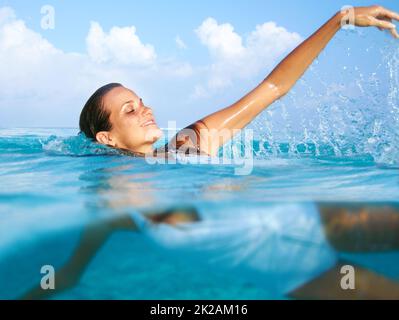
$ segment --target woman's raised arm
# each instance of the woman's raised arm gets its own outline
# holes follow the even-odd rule
[[[380,6],[372,6],[368,7],[361,7],[350,9],[344,12],[340,12],[336,14],[312,35],[295,49],[254,89],[238,101],[227,107],[203,118],[188,127],[200,133],[199,138],[194,144],[202,151],[211,155],[216,155],[220,147],[233,137],[234,130],[241,129],[248,125],[257,115],[278,99],[284,96],[294,85],[300,78],[341,27],[343,21],[349,17],[353,18],[353,22],[356,26],[363,27],[373,26],[383,29],[389,30],[395,38],[399,37],[392,20],[399,20],[399,14],[388,10]],[[185,137],[178,136],[178,140],[185,141]]]

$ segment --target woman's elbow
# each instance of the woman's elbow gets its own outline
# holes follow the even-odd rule
[[[271,100],[274,101],[275,101],[282,98],[283,97],[289,92],[290,88],[290,87],[284,84],[279,84],[269,81],[266,80],[264,83],[265,86],[270,95]]]

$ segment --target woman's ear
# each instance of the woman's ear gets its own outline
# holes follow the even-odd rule
[[[110,146],[115,147],[115,142],[112,138],[110,134],[110,132],[106,131],[101,131],[96,134],[96,138],[97,142],[101,143],[101,144]]]

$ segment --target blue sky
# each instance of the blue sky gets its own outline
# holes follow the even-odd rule
[[[80,1],[70,0],[46,1],[0,0],[0,8],[8,7],[7,18],[0,22],[0,28],[14,35],[7,27],[19,30],[15,37],[24,39],[15,45],[13,51],[1,46],[1,41],[6,41],[4,33],[0,33],[0,52],[3,62],[0,68],[0,126],[76,126],[80,110],[85,101],[95,88],[106,82],[117,81],[132,87],[145,101],[153,106],[160,125],[166,126],[168,120],[176,120],[179,126],[185,125],[197,118],[233,102],[259,82],[285,54],[313,32],[347,2],[335,1],[267,1],[263,0],[237,1],[175,1]],[[372,56],[362,55],[362,50],[372,43],[385,44],[387,37],[374,30],[369,30],[366,37],[349,36],[348,43],[328,46],[327,58],[321,61],[321,68],[326,73],[334,72],[337,63],[344,64],[348,62],[341,51],[343,47],[359,51],[353,58],[359,66],[366,68]],[[41,29],[42,15],[40,11],[43,5],[52,5],[55,10],[55,28],[51,30]],[[377,2],[399,12],[399,2],[391,0]],[[115,43],[127,52],[122,56],[113,49]],[[371,1],[352,1],[351,5],[370,5]],[[245,54],[235,51],[240,43]],[[259,60],[259,63],[248,63],[245,59]],[[256,43],[265,44],[265,52]],[[104,43],[102,49],[97,46],[98,42]],[[112,27],[119,28],[111,35]],[[131,46],[129,41],[138,43]],[[334,66],[330,60],[334,56]]]
[[[201,51],[198,55],[191,49],[192,56],[198,59],[204,58],[206,52],[196,40],[193,30],[207,17],[212,17],[221,22],[228,22],[233,25],[238,33],[243,34],[251,31],[255,25],[269,21],[273,21],[289,30],[297,32],[304,36],[310,35],[321,24],[344,5],[369,5],[375,2],[365,1],[320,1],[308,0],[304,1],[288,0],[275,1],[261,0],[233,1],[229,0],[209,0],[197,1],[167,0],[132,1],[124,0],[102,1],[88,0],[84,1],[72,0],[61,0],[57,1],[17,0],[6,1],[1,0],[2,6],[11,6],[16,12],[18,17],[22,18],[29,28],[41,33],[57,47],[67,51],[77,51],[81,52],[85,50],[85,38],[91,21],[99,21],[106,30],[116,25],[121,26],[135,25],[143,41],[156,44],[162,54],[175,54],[174,38],[178,33],[192,47]],[[40,27],[40,8],[46,4],[53,5],[56,10],[56,26],[54,30],[43,31]],[[393,9],[399,9],[399,2],[392,0],[382,0],[377,3]]]

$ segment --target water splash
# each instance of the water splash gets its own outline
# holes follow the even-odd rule
[[[378,57],[379,61],[373,61],[369,71],[345,61],[343,66],[336,65],[337,75],[329,79],[330,75],[322,72],[320,66],[320,61],[316,61],[302,80],[297,85],[292,92],[281,101],[272,106],[253,123],[252,127],[258,134],[260,145],[256,152],[259,158],[278,157],[282,155],[295,156],[305,155],[347,157],[371,157],[376,163],[393,164],[399,164],[399,48],[396,42],[385,42],[385,46],[381,50],[377,45],[367,48],[368,55],[365,59],[373,54]],[[331,65],[332,58],[325,55],[323,59]]]
[[[118,151],[99,144],[93,142],[85,137],[81,133],[80,135],[69,137],[63,137],[51,136],[45,139],[40,139],[41,146],[44,152],[49,155],[85,156],[96,155],[114,155],[119,154]]]

